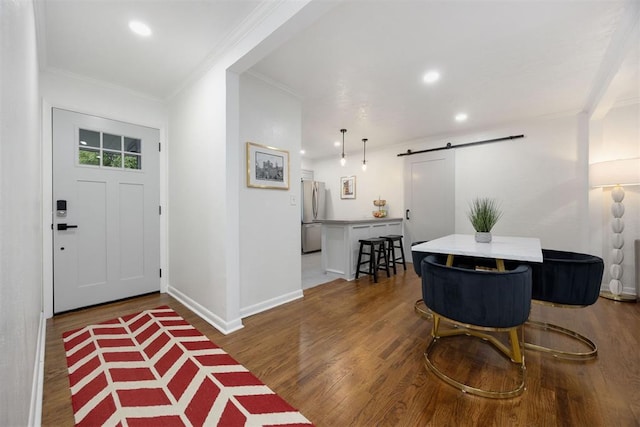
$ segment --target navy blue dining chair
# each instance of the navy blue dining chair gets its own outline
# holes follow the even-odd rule
[[[518,396],[525,390],[525,364],[523,352],[524,325],[529,315],[531,304],[532,273],[529,265],[520,265],[511,270],[500,272],[493,270],[478,270],[446,265],[446,256],[429,255],[421,261],[422,290],[423,300],[433,317],[432,338],[424,354],[426,367],[447,383],[465,392],[491,398],[508,398]],[[479,338],[491,344],[513,362],[519,365],[519,374],[514,387],[503,390],[490,390],[468,384],[447,374],[436,365],[431,357],[434,349],[442,337],[465,335]],[[510,347],[508,347],[492,334],[496,332],[508,333]],[[442,321],[451,324],[452,328],[442,329]]]

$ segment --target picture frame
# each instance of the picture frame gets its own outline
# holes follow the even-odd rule
[[[288,190],[290,185],[290,163],[288,151],[264,145],[248,142],[246,144],[247,168],[247,187],[267,189],[273,189]]]
[[[340,178],[340,191],[341,199],[356,199],[356,176],[346,176]]]

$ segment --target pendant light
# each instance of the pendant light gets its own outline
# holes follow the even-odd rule
[[[344,150],[344,134],[346,133],[347,129],[341,129],[340,131],[342,134],[342,150],[341,161],[340,159],[341,166],[345,166],[346,162],[346,160]]]
[[[365,171],[366,171],[367,167],[366,160],[366,142],[368,141],[367,137],[362,139],[363,143],[363,153],[362,170]]]

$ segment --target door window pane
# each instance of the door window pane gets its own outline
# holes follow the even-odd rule
[[[79,129],[79,140],[78,163],[82,165],[90,165],[133,170],[142,170],[142,163],[141,152],[142,144],[141,139],[84,129]]]
[[[124,165],[125,168],[130,169],[141,169],[141,157],[137,155],[125,154]]]
[[[91,147],[100,148],[100,132],[90,131],[92,130],[79,129],[79,145],[82,147]]]
[[[79,164],[88,165],[93,165],[100,166],[100,158],[99,151],[86,148],[80,146],[79,153],[79,159],[78,157]]]
[[[141,140],[127,137],[124,137],[124,143],[125,147],[124,151],[132,153],[140,153],[141,151]]]
[[[120,151],[122,150],[122,137],[118,135],[114,135],[105,133],[103,135],[103,147],[104,149]]]
[[[122,168],[122,157],[121,153],[103,151],[102,158],[102,165],[106,167],[113,167]]]

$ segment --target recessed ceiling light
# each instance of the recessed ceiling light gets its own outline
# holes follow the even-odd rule
[[[144,23],[139,21],[130,21],[129,24],[129,28],[135,33],[141,36],[142,36],[146,37],[151,35],[152,33],[150,27]]]
[[[334,144],[335,147],[339,147],[341,144],[341,142],[339,141],[335,141]]]
[[[300,152],[300,154],[304,155],[305,154],[305,150],[301,149]]]
[[[438,81],[440,77],[440,73],[434,70],[433,70],[424,74],[423,79],[424,82],[428,84],[434,83],[434,82]]]
[[[81,140],[80,143],[82,145],[87,145],[87,142],[83,140]]]
[[[467,120],[468,116],[466,113],[460,113],[455,116],[455,120],[458,122],[463,122]]]

